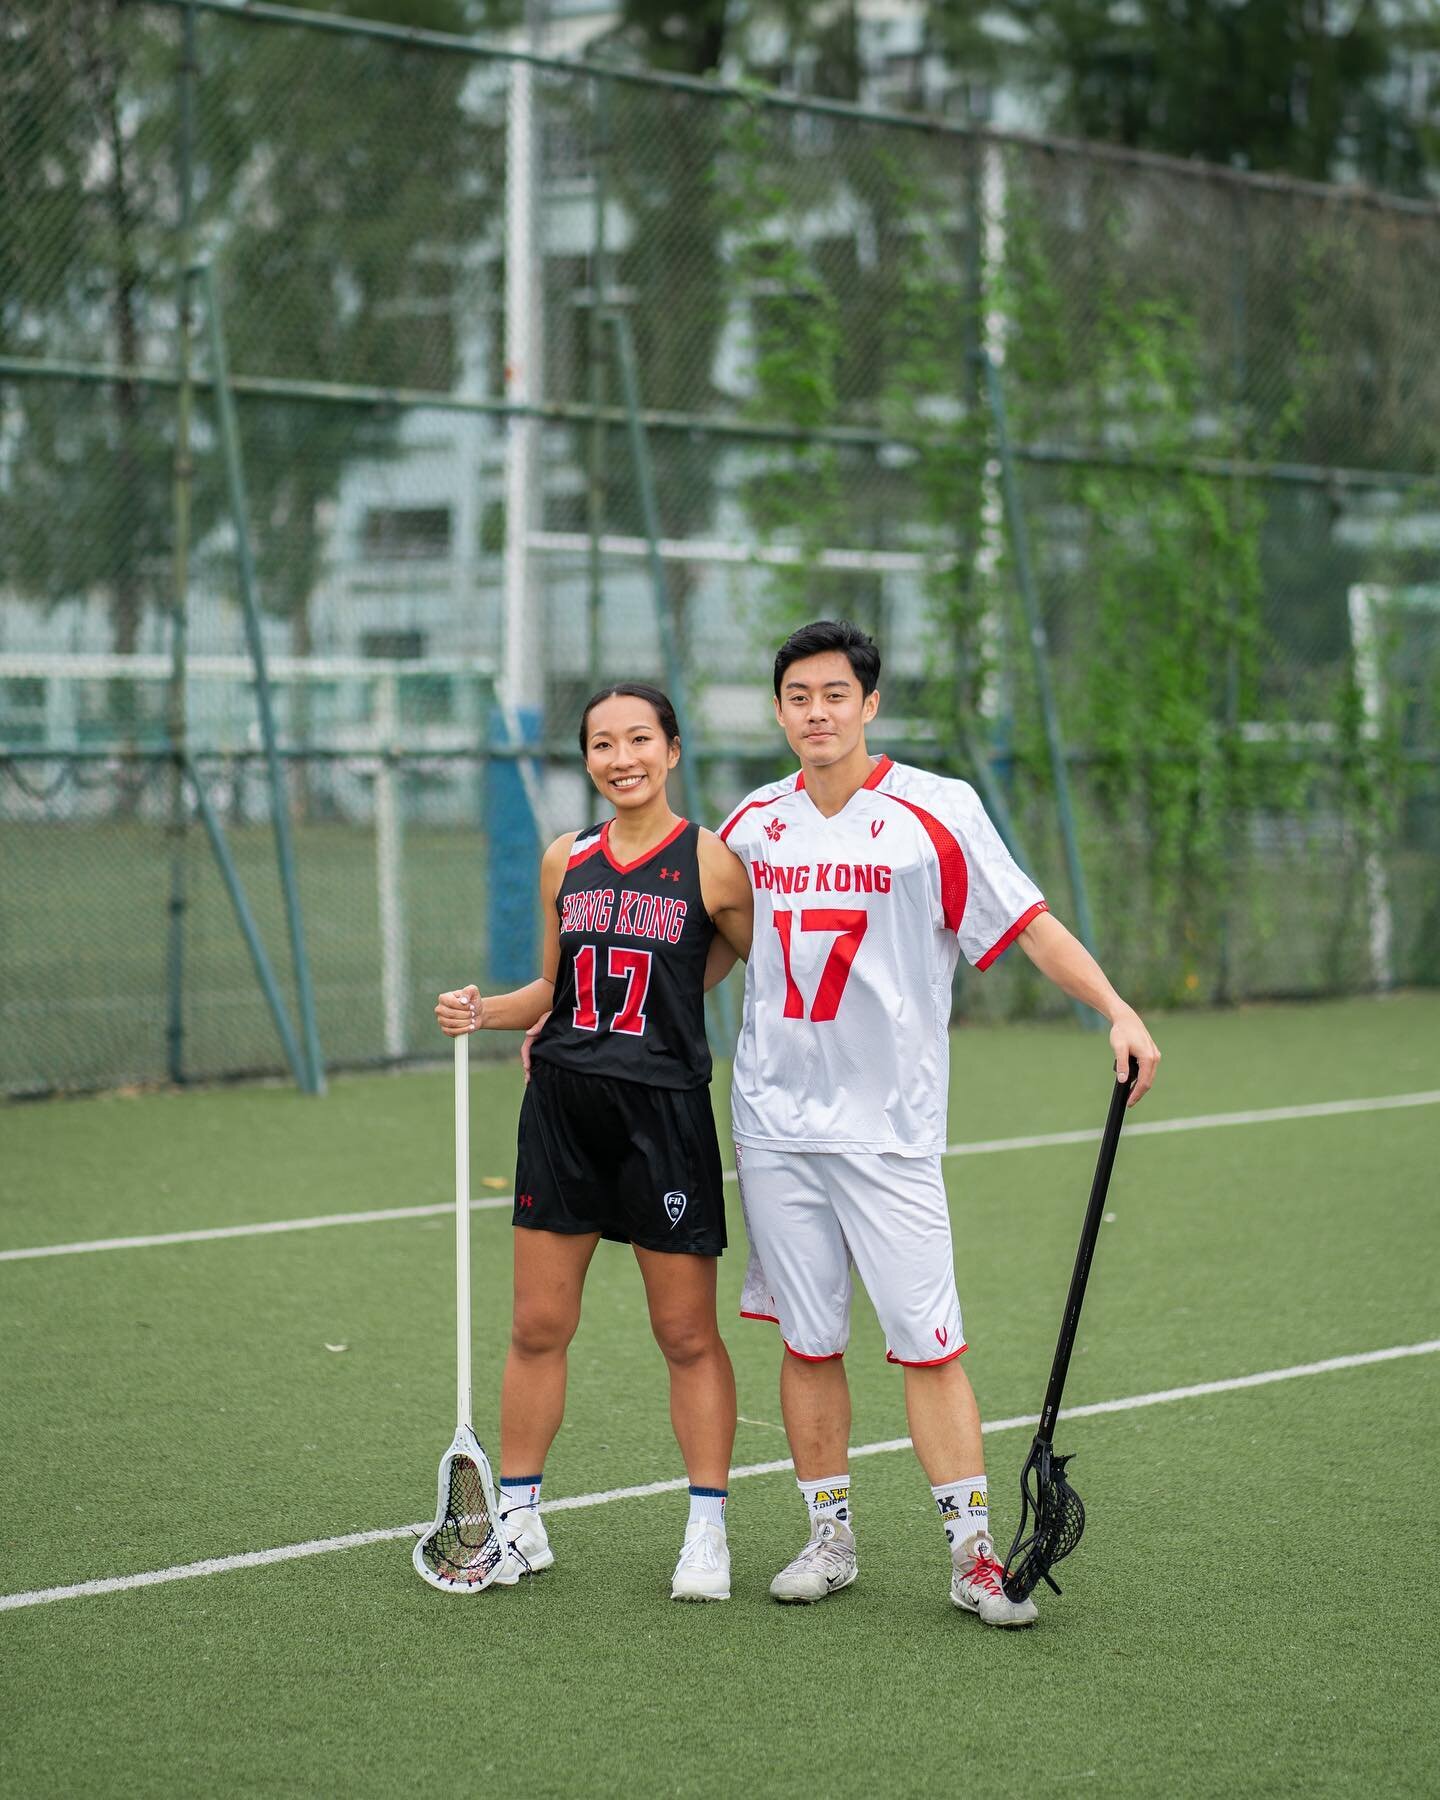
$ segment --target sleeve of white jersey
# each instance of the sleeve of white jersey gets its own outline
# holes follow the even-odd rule
[[[1036,916],[1048,908],[1042,892],[1015,862],[974,791],[967,783],[946,781],[946,805],[942,816],[955,834],[964,859],[966,879],[964,903],[957,932],[958,941],[967,961],[980,970],[988,969]]]

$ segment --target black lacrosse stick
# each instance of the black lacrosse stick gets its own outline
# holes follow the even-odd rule
[[[1038,1430],[1021,1473],[1021,1521],[1004,1566],[1003,1591],[1011,1601],[1025,1601],[1043,1579],[1057,1595],[1062,1591],[1051,1575],[1052,1568],[1076,1548],[1084,1531],[1085,1506],[1065,1475],[1070,1457],[1053,1454],[1053,1435],[1128,1099],[1138,1077],[1138,1063],[1132,1056],[1127,1079],[1114,1086]]]

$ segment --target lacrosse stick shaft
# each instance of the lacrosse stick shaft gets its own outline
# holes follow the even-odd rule
[[[471,1411],[470,1213],[469,1201],[470,1169],[469,1134],[468,1035],[462,1034],[454,1038],[455,1180],[456,1221],[457,1366],[457,1426],[469,1426]]]
[[[1138,1064],[1132,1056],[1127,1080],[1115,1082],[1101,1141],[1100,1149],[1040,1421],[1038,1437],[1050,1443],[1059,1410],[1094,1252],[1128,1099],[1138,1077]]]

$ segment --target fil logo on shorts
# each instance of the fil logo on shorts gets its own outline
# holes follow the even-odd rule
[[[687,1194],[677,1191],[669,1191],[663,1197],[663,1206],[670,1220],[672,1231],[680,1221],[686,1209],[687,1203]]]

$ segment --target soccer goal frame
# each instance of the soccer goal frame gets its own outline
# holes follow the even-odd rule
[[[1385,667],[1382,653],[1385,617],[1399,613],[1440,614],[1440,586],[1393,587],[1374,584],[1354,584],[1348,589],[1347,604],[1352,665],[1362,708],[1362,730],[1367,745],[1375,746],[1381,733],[1387,698]],[[1369,927],[1369,955],[1373,987],[1380,991],[1391,989],[1395,981],[1393,914],[1388,870],[1374,832],[1366,844],[1364,865]]]

